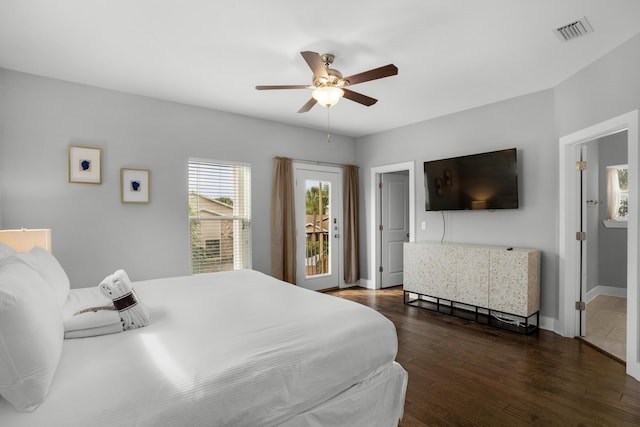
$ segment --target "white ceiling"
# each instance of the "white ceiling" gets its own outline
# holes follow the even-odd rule
[[[310,90],[256,91],[255,85],[310,84],[312,73],[298,52],[305,50],[336,54],[334,66],[346,76],[391,63],[399,67],[399,75],[353,86],[353,90],[380,100],[368,108],[344,99],[330,110],[332,132],[358,137],[555,86],[568,77],[640,32],[640,0],[361,0],[312,2],[297,0],[0,0],[0,67],[120,91],[323,130],[327,124],[327,109],[317,106],[305,114],[295,113],[310,97]],[[582,38],[562,43],[552,30],[585,16],[596,31]]]

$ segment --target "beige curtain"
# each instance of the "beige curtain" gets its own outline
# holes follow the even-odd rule
[[[296,283],[296,247],[295,224],[294,185],[292,162],[291,158],[275,157],[272,191],[271,222],[271,239],[272,275],[281,280],[294,284]]]
[[[345,283],[349,284],[356,283],[360,277],[359,246],[359,196],[358,167],[353,165],[343,165],[343,193],[344,225],[343,229],[344,237],[344,277]]]
[[[617,168],[613,167],[609,167],[607,170],[607,196],[608,202],[607,207],[608,215],[608,219],[615,220],[618,216],[618,211],[620,204],[620,194],[619,185],[618,172]]]

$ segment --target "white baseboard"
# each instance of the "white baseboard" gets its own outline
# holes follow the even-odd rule
[[[361,278],[359,280],[359,285],[368,289],[376,289],[375,286],[375,284],[372,280]]]
[[[557,333],[555,329],[557,319],[553,318],[544,316],[540,316],[539,323],[540,321],[539,328],[541,329]]]
[[[598,296],[603,295],[626,298],[627,294],[627,289],[625,288],[598,285],[591,290],[587,292],[586,297],[586,301],[584,302],[589,302]]]

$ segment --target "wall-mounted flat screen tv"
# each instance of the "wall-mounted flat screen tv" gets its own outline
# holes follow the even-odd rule
[[[425,196],[426,211],[515,209],[519,208],[518,199],[518,179],[517,152],[515,148],[451,158],[424,162]]]

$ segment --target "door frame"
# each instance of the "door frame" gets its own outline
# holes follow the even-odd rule
[[[579,315],[575,307],[575,302],[579,296],[579,247],[575,242],[575,233],[578,229],[578,220],[580,197],[577,184],[578,176],[575,172],[575,161],[579,159],[580,144],[626,130],[627,136],[629,175],[629,201],[627,271],[627,337],[626,366],[627,374],[640,381],[640,357],[638,349],[640,329],[638,319],[640,300],[638,296],[638,279],[640,275],[638,227],[638,209],[639,204],[638,175],[640,162],[638,133],[639,127],[637,109],[562,137],[559,140],[559,249],[559,325],[554,329],[562,335],[568,337],[576,337]]]
[[[336,208],[337,212],[336,215],[338,219],[338,231],[332,230],[331,234],[338,234],[339,236],[336,249],[337,253],[337,283],[339,288],[345,287],[344,278],[344,248],[342,236],[343,226],[343,205],[342,194],[343,178],[342,169],[338,167],[319,164],[312,164],[304,162],[300,162],[292,161],[295,184],[295,191],[297,194],[297,176],[299,170],[316,171],[326,173],[335,173],[337,176],[337,183],[336,188],[332,190],[335,195],[338,205]],[[304,268],[304,260],[297,259],[297,269]],[[299,243],[298,225],[296,220],[296,243]],[[299,278],[299,271],[296,271],[296,277]],[[300,226],[305,227],[305,223]]]
[[[367,288],[374,289],[380,289],[381,285],[381,274],[378,270],[381,260],[381,255],[378,249],[378,244],[380,237],[380,233],[378,226],[381,220],[380,216],[381,202],[378,189],[379,175],[390,172],[409,171],[409,231],[410,235],[409,242],[415,242],[415,161],[408,162],[392,164],[374,167],[371,168],[370,185],[370,199],[371,201],[369,213],[369,242],[370,253],[369,278],[367,282]]]

